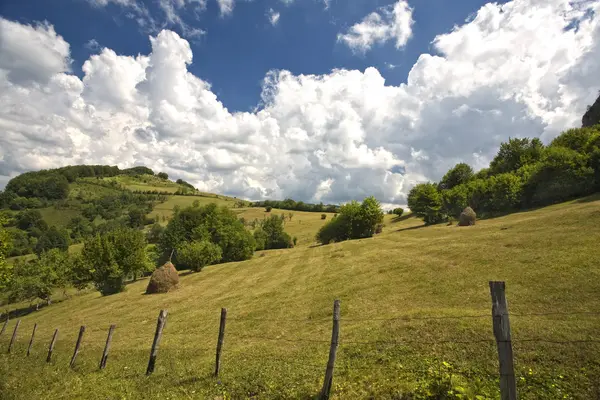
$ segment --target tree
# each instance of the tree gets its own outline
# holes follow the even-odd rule
[[[197,241],[185,243],[178,248],[177,253],[177,261],[195,272],[201,271],[203,267],[216,263],[222,258],[222,250],[218,245],[214,244],[207,240],[203,240],[201,241]]]
[[[381,223],[383,219],[383,213],[377,200],[373,197],[368,197],[361,203],[354,201],[349,202],[340,208],[338,216],[332,219],[321,228],[317,234],[316,238],[320,243],[325,244],[351,239],[372,237],[376,231],[377,224]]]
[[[0,292],[6,289],[10,282],[12,277],[12,267],[6,262],[6,258],[10,251],[12,243],[11,236],[4,227],[6,220],[3,216],[0,216]]]
[[[146,242],[144,234],[140,231],[130,228],[119,228],[102,235],[96,235],[85,242],[82,254],[85,265],[93,282],[98,290],[104,295],[114,294],[123,291],[125,286],[125,280],[129,277],[136,278],[139,274],[150,270],[146,252]]]
[[[168,180],[168,174],[163,172],[159,172],[157,175],[157,177],[164,180]]]
[[[92,234],[93,230],[93,227],[87,219],[80,216],[75,216],[77,217],[73,217],[67,225],[67,227],[70,231],[70,236],[74,241],[78,241]]]
[[[69,240],[67,231],[61,230],[59,231],[54,225],[45,231],[39,239],[35,247],[35,251],[38,256],[42,253],[49,250],[54,249],[58,249],[62,251],[67,251],[69,246]]]
[[[271,213],[272,208],[271,206],[267,206],[266,208],[265,206],[265,212],[269,213],[270,211]]]
[[[284,231],[283,220],[275,215],[271,215],[270,217],[264,220],[261,227],[255,232],[254,237],[260,239],[264,236],[264,245],[263,249],[274,249],[289,248],[293,247],[292,237]],[[264,235],[256,232],[264,231]]]
[[[145,212],[141,209],[137,207],[131,209],[128,213],[129,222],[129,226],[133,228],[140,228],[144,226],[145,222]]]
[[[450,189],[461,184],[467,183],[473,177],[474,173],[472,168],[468,164],[464,163],[459,163],[454,167],[447,172],[442,179],[439,184],[439,189],[442,190]]]
[[[28,231],[34,228],[38,228],[39,230],[44,231],[48,229],[48,225],[43,219],[41,213],[37,210],[25,210],[17,214],[16,221],[16,225],[19,229],[23,230]]]
[[[399,207],[398,208],[394,208],[391,213],[397,216],[400,217],[403,215],[404,211],[404,209]]]
[[[147,235],[147,239],[148,243],[156,244],[160,242],[162,233],[163,233],[164,229],[164,227],[162,226],[157,222],[152,225],[152,226],[150,230]]]
[[[516,171],[524,165],[533,164],[541,159],[544,146],[538,138],[531,139],[527,138],[520,139],[516,138],[511,138],[508,142],[502,143],[498,152],[490,164],[490,173],[497,174]]]
[[[15,260],[12,273],[12,278],[10,283],[8,292],[9,294],[8,298],[10,302],[14,302],[26,300],[32,301],[37,298],[45,300],[50,304],[50,298],[53,289],[54,273],[47,263],[40,263],[38,259],[29,261],[19,260]]]
[[[424,184],[419,184],[412,188],[408,196],[408,205],[411,211],[417,216],[423,219],[426,224],[433,224],[442,222],[445,218],[443,211],[443,202],[442,197],[435,184],[427,183],[422,183]]]

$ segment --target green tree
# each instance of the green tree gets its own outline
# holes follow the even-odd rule
[[[458,185],[466,183],[473,178],[474,173],[472,168],[468,164],[464,163],[459,163],[447,172],[442,179],[439,184],[439,189],[444,190],[451,189]]]
[[[16,219],[16,225],[19,229],[29,231],[34,228],[38,228],[40,231],[44,231],[48,229],[48,225],[43,219],[41,213],[37,210],[25,210],[17,214]]]
[[[255,240],[258,234],[259,239],[262,235],[258,232],[263,231],[265,240],[263,249],[274,249],[289,248],[293,247],[292,237],[284,231],[284,224],[282,219],[274,214],[262,221],[262,226],[255,233]]]
[[[69,246],[69,239],[67,231],[62,230],[58,230],[54,225],[45,231],[39,239],[36,245],[35,250],[36,254],[39,255],[42,253],[51,249],[58,249],[62,251],[67,251]]]
[[[79,241],[84,238],[92,234],[93,230],[93,226],[87,219],[80,216],[76,216],[71,219],[67,225],[67,229],[69,229],[70,233],[70,237],[75,241]]]
[[[177,261],[195,272],[201,271],[205,266],[213,264],[219,261],[222,257],[222,250],[218,245],[214,244],[207,240],[197,241],[182,244],[177,250]]]
[[[157,177],[164,180],[168,180],[168,174],[163,172],[159,172],[157,175]]]
[[[12,243],[11,235],[9,233],[4,227],[6,220],[3,216],[0,216],[0,292],[3,292],[9,284],[12,278],[12,266],[6,262],[6,258],[9,253],[11,249]]]
[[[165,228],[157,222],[152,225],[152,226],[150,230],[147,235],[147,239],[149,243],[156,244],[160,242],[162,233],[164,232]]]
[[[319,231],[316,238],[320,243],[325,244],[351,239],[371,237],[375,234],[377,224],[381,223],[384,215],[381,209],[379,202],[373,197],[368,197],[361,203],[352,201],[340,207],[339,214],[323,226]]]
[[[517,171],[521,167],[528,164],[533,164],[537,162],[541,159],[544,147],[541,141],[537,138],[532,139],[526,138],[521,139],[515,138],[511,138],[508,142],[502,143],[498,152],[490,164],[490,173],[497,174]]]
[[[433,224],[442,222],[445,218],[443,210],[443,201],[442,196],[436,185],[429,183],[422,183],[424,184],[419,184],[412,188],[408,196],[408,205],[411,211],[417,216],[423,219],[426,224]]]
[[[141,228],[144,226],[145,222],[145,211],[137,207],[134,207],[128,212],[129,226],[133,228]]]

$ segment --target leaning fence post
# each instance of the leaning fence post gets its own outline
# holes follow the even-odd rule
[[[9,344],[8,351],[6,352],[10,353],[14,343],[16,339],[18,327],[19,327],[21,320],[18,320],[14,328],[14,330]]]
[[[505,282],[489,281],[492,304],[493,329],[497,345],[499,363],[500,383],[501,400],[517,400],[516,381],[514,371],[513,351],[512,348],[508,309],[505,293]]]
[[[325,400],[329,399],[331,389],[335,363],[338,344],[339,334],[340,305],[339,299],[334,301],[332,335],[331,340],[329,356],[323,385],[320,396],[320,400]]]
[[[32,344],[33,346],[34,337],[37,327],[37,323],[35,323],[33,329],[32,333],[28,347],[27,352],[27,356],[29,356],[31,352]]]
[[[2,335],[4,333],[9,322],[9,316],[10,316],[8,312],[6,318],[6,319],[3,325],[1,330],[0,331],[0,335]]]
[[[59,330],[60,329],[56,328],[50,343],[48,352],[46,362],[49,363],[51,362],[52,355]]]
[[[115,330],[116,326],[116,325],[112,324],[114,325],[110,325],[106,342],[105,346],[100,363],[99,369],[104,369],[106,366],[107,359],[110,346],[114,330]]]
[[[73,355],[70,362],[70,367],[73,368],[75,364],[76,358],[79,352],[80,347],[83,337],[83,335],[85,331],[85,326],[81,326],[79,332],[74,351]]]
[[[221,309],[220,325],[217,345],[216,352],[215,377],[219,376],[220,368],[220,361],[223,343],[224,341],[225,328],[226,324],[227,311],[226,307]]]
[[[153,373],[155,366],[158,349],[163,330],[166,323],[167,315],[167,310],[161,310],[157,321],[157,325],[152,346],[151,351],[150,357],[146,373],[147,377],[148,376]]]

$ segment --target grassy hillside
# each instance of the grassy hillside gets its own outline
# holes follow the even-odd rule
[[[436,226],[424,228],[414,217],[387,223],[384,233],[373,238],[324,246],[300,246],[294,249],[260,252],[250,261],[208,267],[201,273],[183,275],[179,290],[163,295],[142,295],[147,281],[134,282],[124,293],[103,298],[97,293],[84,294],[24,316],[13,353],[0,355],[0,391],[4,399],[61,398],[146,398],[150,399],[311,398],[320,390],[327,357],[333,299],[341,299],[341,335],[333,387],[335,399],[404,399],[405,394],[431,384],[443,383],[450,368],[454,384],[465,388],[471,398],[498,398],[496,350],[491,328],[488,280],[505,280],[513,334],[517,380],[521,399],[597,399],[600,380],[600,345],[596,342],[563,343],[569,341],[599,339],[600,315],[571,313],[600,311],[600,197],[596,197],[479,222],[475,227]],[[144,375],[159,309],[170,311],[154,375],[147,379]],[[220,307],[229,308],[221,378],[212,378]],[[106,371],[96,371],[108,326],[112,323],[117,326]],[[87,325],[83,347],[74,370],[68,368],[78,328],[82,324]],[[52,364],[45,364],[47,346],[54,328],[61,329]],[[32,325],[39,323],[32,356],[24,356]],[[309,219],[296,211],[292,223],[299,219],[306,230]],[[7,346],[10,334],[0,336],[0,346]],[[310,224],[315,231],[323,221],[316,219]],[[260,210],[244,210],[248,216]]]

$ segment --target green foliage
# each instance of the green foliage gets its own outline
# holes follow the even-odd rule
[[[339,206],[335,205],[325,205],[322,203],[317,204],[313,204],[305,203],[301,201],[297,202],[294,200],[289,198],[282,201],[273,200],[257,201],[252,204],[253,207],[268,207],[286,210],[292,210],[310,212],[336,212],[339,210]]]
[[[168,180],[169,177],[167,173],[161,172],[160,171],[157,175],[157,177],[164,180]]]
[[[135,207],[128,211],[128,222],[130,227],[135,228],[141,228],[145,225],[146,219],[144,210],[141,209],[137,207]]]
[[[391,210],[393,214],[399,217],[403,215],[404,211],[404,209],[399,207],[397,208],[393,208],[395,209]]]
[[[20,175],[10,180],[6,186],[6,191],[12,192],[21,197],[33,197],[51,199],[63,199],[67,198],[69,191],[69,183],[66,177],[56,172],[44,171],[37,172],[28,172]]]
[[[422,183],[424,184],[419,184],[412,188],[408,196],[408,205],[410,209],[414,214],[423,219],[426,224],[433,224],[442,222],[445,218],[443,210],[443,199],[436,185],[429,183]]]
[[[59,230],[53,226],[46,230],[38,240],[35,249],[36,254],[39,255],[42,253],[52,249],[57,249],[63,251],[67,251],[69,246],[69,239],[68,232],[63,230]]]
[[[271,213],[272,208],[271,206],[267,206],[266,208],[265,206],[265,212],[269,213],[270,211]]]
[[[582,127],[590,127],[597,124],[600,124],[600,95],[596,100],[593,105],[589,106],[586,112],[582,118]]]
[[[355,201],[353,201],[342,206],[337,217],[331,220],[321,228],[317,234],[316,238],[319,243],[324,244],[352,239],[372,237],[376,230],[377,224],[381,223],[383,219],[383,213],[381,210],[379,202],[373,197],[368,197],[361,204]]]
[[[70,232],[70,236],[72,240],[77,242],[91,235],[94,229],[91,223],[85,218],[78,216],[71,219],[67,225],[67,228]]]
[[[200,241],[188,242],[181,245],[177,250],[177,262],[183,265],[180,266],[186,267],[195,272],[201,271],[203,267],[216,263],[222,258],[222,251],[219,246],[207,240],[202,240]]]
[[[289,248],[293,247],[293,242],[291,236],[284,231],[284,226],[283,219],[275,215],[271,215],[262,222],[261,227],[254,232],[254,237],[257,242],[257,251],[260,246],[260,250],[267,249],[276,249]]]
[[[11,237],[9,233],[4,227],[5,221],[4,217],[0,216],[0,292],[4,290],[10,281],[12,274],[12,267],[8,265],[6,261],[6,257],[9,253],[12,245],[12,241]]]
[[[325,220],[327,217],[327,215],[325,214],[321,214],[321,220]]]
[[[120,171],[121,174],[128,175],[154,175],[154,171],[151,169],[147,167],[143,166],[138,166],[126,169]]]
[[[464,163],[459,163],[454,167],[447,172],[442,179],[439,184],[439,190],[451,189],[459,185],[466,183],[471,180],[474,174],[473,170],[468,164]]]
[[[177,211],[168,224],[161,237],[160,246],[163,253],[170,253],[172,249],[176,249],[186,242],[207,240],[221,247],[222,253],[222,262],[239,261],[251,258],[255,248],[255,242],[252,235],[237,218],[236,214],[226,207],[218,207],[215,203],[200,207],[190,207]]]
[[[95,286],[104,295],[113,294],[124,290],[125,281],[127,277],[136,277],[140,274],[149,270],[150,266],[146,254],[146,240],[142,232],[129,228],[120,228],[103,235],[96,235],[85,242],[82,253],[84,263]]]
[[[484,207],[485,211],[495,212],[512,210],[518,207],[521,199],[522,185],[521,179],[517,176],[511,173],[505,173],[490,177],[488,181],[487,199],[485,202]]]
[[[150,230],[147,235],[147,239],[148,243],[156,244],[160,242],[162,233],[163,233],[165,228],[162,226],[157,222],[152,225],[152,226]]]
[[[497,174],[517,171],[522,166],[538,162],[541,158],[544,147],[541,141],[537,138],[532,139],[526,138],[521,139],[515,138],[511,138],[508,142],[502,143],[498,152],[490,164],[490,174]]]
[[[20,230],[28,231],[34,228],[44,231],[48,229],[48,227],[42,216],[40,212],[36,210],[25,210],[16,215],[16,225]]]

